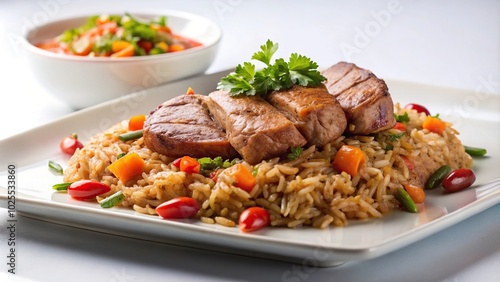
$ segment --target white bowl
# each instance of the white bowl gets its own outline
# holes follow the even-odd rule
[[[156,18],[163,15],[167,17],[167,23],[174,33],[196,40],[203,45],[178,52],[146,56],[122,58],[83,57],[63,54],[58,54],[38,48],[34,44],[61,34],[64,30],[84,24],[90,15],[85,15],[56,21],[31,29],[24,37],[24,43],[28,60],[35,75],[41,84],[54,96],[76,109],[83,108],[172,81],[202,73],[209,67],[215,58],[222,34],[220,28],[210,20],[201,16],[179,11],[164,10],[154,13],[132,13],[140,18],[149,19]],[[124,14],[122,13],[108,13],[112,14]]]

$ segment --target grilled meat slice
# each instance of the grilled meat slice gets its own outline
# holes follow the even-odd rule
[[[329,94],[325,86],[322,85],[317,87],[309,87],[295,86],[288,90],[274,91],[267,96],[266,100],[292,121],[301,134],[305,137],[308,146],[314,145],[321,147],[341,136],[346,128],[347,123],[345,115],[339,103],[333,95]]]
[[[209,94],[209,98],[208,106],[214,118],[225,130],[230,143],[238,151],[245,161],[251,164],[255,164],[263,160],[279,156],[288,152],[290,148],[305,145],[307,142],[291,122],[282,114],[263,99],[257,96],[247,97],[232,97],[225,91],[216,91]]]
[[[238,156],[237,152],[233,149],[226,137],[226,133],[223,130],[212,118],[208,110],[206,102],[208,99],[206,96],[194,94],[195,95],[182,95],[174,98],[162,104],[149,115],[144,126],[144,141],[147,147],[157,152],[170,157],[181,157],[187,155],[193,157],[215,157],[220,156],[226,159],[230,159]]]
[[[347,132],[354,134],[369,134],[379,132],[391,128],[395,125],[393,102],[387,87],[384,81],[378,78],[370,71],[358,67],[354,64],[344,62],[340,62],[321,72],[327,79],[325,84],[330,94],[335,96],[344,110],[348,121]]]

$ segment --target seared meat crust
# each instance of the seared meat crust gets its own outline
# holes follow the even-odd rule
[[[266,98],[268,102],[286,116],[292,122],[307,141],[308,146],[314,145],[321,147],[342,135],[347,125],[346,117],[340,105],[334,96],[330,95],[325,86],[322,85],[317,87],[311,87],[295,86],[288,90],[274,91],[269,94]]]
[[[226,137],[226,133],[223,130],[212,118],[210,114],[206,103],[208,99],[205,95],[182,95],[174,98],[162,104],[149,115],[144,126],[144,143],[152,150],[170,157],[181,157],[187,155],[193,157],[215,157],[220,156],[226,159],[230,159],[238,156],[237,152],[233,149]]]
[[[282,114],[263,99],[257,96],[232,97],[225,91],[216,91],[209,94],[209,98],[208,106],[214,118],[225,130],[230,143],[238,151],[245,161],[251,164],[255,164],[263,160],[283,155],[289,151],[291,147],[304,146],[307,142],[290,120],[289,120]]]
[[[330,94],[334,95],[337,99],[345,112],[348,121],[347,132],[354,134],[369,134],[379,132],[393,127],[396,122],[393,115],[394,111],[392,98],[384,81],[376,77],[373,73],[368,70],[362,69],[351,63],[340,62],[321,72],[327,79],[325,84]]]

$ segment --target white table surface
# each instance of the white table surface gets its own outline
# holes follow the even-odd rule
[[[72,113],[70,108],[53,98],[33,78],[16,41],[22,31],[34,24],[40,24],[59,17],[119,9],[133,12],[139,9],[176,9],[202,14],[216,21],[223,28],[224,36],[218,57],[208,72],[223,70],[247,60],[256,49],[269,38],[280,44],[280,52],[289,53],[296,52],[310,56],[323,68],[342,60],[350,61],[369,69],[382,78],[416,82],[470,90],[481,88],[495,94],[500,94],[500,1],[256,1],[234,0],[186,1],[109,1],[43,0],[29,1],[1,0],[0,5],[0,84],[1,88],[0,115],[0,140]],[[47,223],[22,217],[18,218],[16,238],[18,247],[16,275],[7,274],[7,211],[0,208],[0,281],[268,281],[500,281],[500,205],[497,205],[452,227],[404,248],[375,259],[348,263],[332,268],[303,268],[299,265],[197,250],[130,239]],[[297,275],[286,276],[291,271]]]

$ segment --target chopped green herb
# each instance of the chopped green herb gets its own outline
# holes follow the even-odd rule
[[[317,69],[318,65],[309,58],[305,56],[295,53],[291,54],[288,62],[281,58],[275,60],[274,65],[271,62],[272,57],[278,49],[278,44],[268,40],[265,44],[261,46],[261,50],[253,54],[254,55],[250,58],[264,63],[266,67],[256,72],[255,65],[249,62],[245,62],[237,66],[234,72],[221,79],[216,89],[229,91],[229,94],[233,96],[244,95],[249,96],[258,95],[263,96],[272,91],[292,88],[293,84],[303,86],[314,86],[318,85],[326,79]]]
[[[121,158],[127,154],[125,153],[119,153],[121,154],[117,155],[117,160]]]
[[[394,146],[392,145],[387,145],[385,148],[386,151],[393,150]]]
[[[60,164],[51,160],[49,160],[48,165],[49,170],[55,175],[63,175],[63,169]]]
[[[197,159],[197,160],[200,165],[200,171],[203,175],[203,172],[208,171],[214,170],[220,168],[227,168],[235,164],[236,160],[232,160],[232,161],[228,160],[224,160],[219,156],[214,158],[206,157]]]
[[[406,133],[404,132],[402,132],[400,133],[388,135],[388,139],[393,142],[397,141],[400,138]]]
[[[256,165],[253,170],[252,173],[253,176],[257,176],[259,168],[259,167],[260,166]]]
[[[121,190],[117,192],[110,196],[109,196],[101,201],[99,203],[102,208],[110,208],[115,206],[121,203],[125,198],[125,196]]]
[[[55,184],[53,185],[52,188],[57,191],[67,191],[69,186],[74,182],[63,182],[65,183],[61,183]]]
[[[287,156],[288,159],[290,160],[294,160],[298,158],[299,158],[303,151],[302,147],[293,147],[292,146],[291,151]]]
[[[397,122],[409,122],[410,120],[409,116],[407,112],[406,112],[402,115],[398,115],[394,114],[394,116]]]

